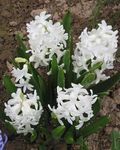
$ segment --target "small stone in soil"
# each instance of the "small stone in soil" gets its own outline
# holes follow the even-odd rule
[[[11,25],[9,26],[14,26],[12,27],[17,26],[18,23],[16,21],[12,21],[8,23]]]

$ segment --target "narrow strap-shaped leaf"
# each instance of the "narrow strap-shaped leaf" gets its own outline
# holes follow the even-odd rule
[[[69,33],[71,29],[72,16],[70,12],[71,11],[67,11],[67,12],[64,17],[63,20],[63,22],[62,23],[66,32]]]
[[[94,94],[95,94],[108,91],[109,89],[119,81],[120,81],[120,71],[117,72],[117,73],[110,78],[93,86],[88,89],[88,90],[91,89],[93,90]]]
[[[58,66],[56,56],[54,56],[52,57],[51,66],[51,72],[52,80],[55,88],[57,86],[57,82],[58,70]]]
[[[109,121],[109,119],[105,116],[100,117],[99,119],[95,119],[88,125],[81,130],[80,133],[83,137],[86,137],[101,130],[102,128],[106,126],[106,125]]]
[[[112,143],[111,150],[120,150],[120,133],[116,132],[118,131],[113,130],[111,134]]]
[[[9,76],[8,75],[4,75],[3,79],[3,83],[5,87],[7,92],[10,94],[16,92],[16,88],[14,84],[11,80]]]
[[[52,135],[54,139],[60,139],[63,134],[65,130],[65,126],[59,126],[52,131]]]
[[[17,53],[18,57],[22,57],[27,59],[28,60],[29,59],[29,55],[26,53],[27,49],[22,40],[22,39],[19,34],[16,34],[16,39],[18,43]]]
[[[66,71],[67,72],[69,72],[70,68],[70,52],[71,51],[67,50],[66,51],[63,58],[64,68]]]
[[[69,128],[64,136],[64,138],[67,144],[73,144],[74,142],[74,127],[73,126]]]
[[[88,148],[84,141],[83,137],[81,135],[77,140],[76,144],[80,145],[80,150],[88,150]]]
[[[44,101],[46,98],[46,84],[44,79],[39,75],[38,76],[39,84],[42,98]]]
[[[86,74],[83,79],[81,83],[82,85],[87,86],[91,84],[89,83],[91,83],[95,80],[96,76],[95,73],[92,73],[90,72]]]
[[[58,75],[58,86],[63,88],[64,86],[65,88],[65,79],[64,72],[62,68],[59,68]]]
[[[72,42],[73,44],[73,39],[71,33],[71,26],[72,20],[72,16],[70,11],[67,11],[67,12],[64,17],[63,20],[62,25],[63,23],[64,28],[66,33],[68,33],[67,48],[70,52],[71,56],[73,52],[73,46]]]
[[[101,65],[102,67],[103,62],[101,61],[99,62],[98,62],[91,67],[90,70],[92,72],[94,72],[96,69],[100,69]]]
[[[20,36],[18,32],[16,35],[16,39],[18,43],[19,47],[23,48],[26,52],[27,49],[23,42],[21,37]]]
[[[92,108],[93,106],[93,112],[95,117],[99,112],[100,110],[100,100],[99,99],[93,104]]]
[[[34,130],[31,135],[30,140],[30,142],[34,142],[37,138],[37,134],[36,130]]]
[[[32,65],[33,64],[29,64],[29,70],[32,75],[32,80],[35,87],[37,91],[37,93],[40,97],[40,100],[43,105],[44,103],[43,99],[45,98],[45,91],[46,91],[45,87],[46,87],[44,79],[42,78],[40,74],[36,71]]]
[[[9,134],[12,136],[12,135],[16,135],[17,133],[16,134],[16,129],[12,126],[13,125],[8,122],[5,122],[4,125],[6,129],[7,129]]]

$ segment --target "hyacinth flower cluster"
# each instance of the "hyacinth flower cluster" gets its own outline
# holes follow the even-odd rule
[[[62,118],[65,118],[72,126],[74,121],[75,123],[76,119],[78,122],[76,126],[76,129],[78,129],[82,127],[84,123],[85,122],[86,122],[92,118],[94,114],[93,115],[92,105],[96,102],[97,98],[97,95],[93,95],[92,90],[90,95],[87,90],[83,88],[83,86],[79,84],[72,84],[72,87],[67,89],[63,89],[59,87],[57,87],[57,91],[58,95],[57,100],[57,108],[53,108],[53,109],[50,108],[51,110],[56,116],[58,120],[61,125],[64,125]]]
[[[118,35],[117,37],[118,32],[117,30],[115,31],[112,30],[112,26],[105,24],[107,23],[103,20],[100,25],[99,23],[97,29],[92,29],[91,31],[87,31],[87,28],[84,29],[79,38],[80,41],[75,45],[77,45],[75,51],[74,50],[73,61],[74,71],[77,75],[78,78],[80,76],[80,72],[83,70],[89,71],[89,60],[91,64],[90,65],[92,66],[97,63],[100,62],[102,63],[101,67],[95,70],[96,78],[97,79],[93,82],[95,83],[99,83],[99,82],[107,79],[108,77],[104,73],[105,70],[108,69],[113,69],[113,63],[115,59],[115,52],[117,51]]]
[[[30,132],[30,133],[35,129],[31,126],[33,126],[37,125],[41,116],[43,110],[41,104],[39,100],[39,96],[37,95],[36,90],[33,89],[33,85],[29,83],[32,75],[29,73],[28,72],[28,68],[27,64],[24,64],[23,68],[21,69],[13,67],[13,69],[11,73],[15,80],[15,84],[17,88],[16,92],[11,94],[11,98],[12,97],[6,104],[5,102],[5,111],[7,117],[8,115],[11,121],[10,122],[14,127],[16,129],[17,133],[24,133],[24,135]]]
[[[51,59],[54,54],[57,56],[57,60],[59,64],[59,62],[61,58],[64,54],[65,51],[62,50],[66,47],[66,40],[68,39],[68,35],[65,31],[63,27],[60,23],[61,22],[53,23],[53,21],[49,19],[51,15],[50,14],[46,14],[46,12],[43,12],[39,15],[41,16],[36,16],[34,20],[27,24],[27,29],[29,41],[30,46],[30,50],[27,52],[31,52],[30,61],[35,63],[34,65],[36,69],[39,65],[42,66],[48,66]]]
[[[105,75],[105,70],[109,69],[113,69],[114,65],[115,55],[117,48],[118,37],[117,35],[118,31],[113,31],[112,26],[108,25],[104,20],[98,25],[98,28],[88,31],[86,27],[81,34],[74,50],[71,32],[71,13],[67,12],[61,22],[53,22],[50,14],[46,14],[46,12],[42,12],[29,23],[27,23],[27,28],[29,47],[27,49],[19,35],[15,35],[19,45],[17,49],[18,57],[15,59],[11,74],[12,79],[6,75],[3,80],[6,90],[11,94],[11,98],[5,104],[4,114],[9,118],[4,120],[14,127],[18,134],[22,133],[25,135],[31,134],[32,141],[36,140],[39,136],[44,142],[40,143],[45,145],[44,143],[48,137],[56,139],[63,138],[67,144],[81,144],[87,136],[103,128],[109,121],[106,116],[99,116],[100,104],[100,100],[113,85],[120,80],[120,71],[111,77]],[[44,71],[47,77],[42,76],[40,72],[41,67],[46,69]]]

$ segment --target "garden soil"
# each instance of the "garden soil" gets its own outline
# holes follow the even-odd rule
[[[120,29],[120,0],[105,0],[110,2],[103,6],[97,5],[99,0],[0,0],[0,104],[2,108],[4,103],[9,98],[6,94],[2,82],[2,78],[4,74],[9,72],[8,69],[11,66],[6,62],[12,60],[16,54],[16,45],[15,35],[18,31],[23,38],[26,45],[28,46],[26,34],[26,23],[30,21],[36,15],[45,10],[50,13],[51,13],[54,21],[60,20],[68,9],[69,8],[73,15],[72,27],[73,29],[74,41],[78,41],[77,37],[81,34],[80,33],[87,25],[91,26],[90,21],[91,19],[93,23],[98,22],[102,19],[105,19],[109,23],[113,25],[114,29]],[[101,107],[101,114],[109,116],[110,122],[102,131],[91,136],[87,139],[87,143],[90,150],[110,150],[111,143],[111,139],[110,134],[113,129],[120,131],[120,85],[119,83],[111,90],[110,95],[103,99]],[[5,150],[36,150],[39,142],[32,144],[29,143],[20,136],[14,137],[8,141],[7,146],[6,144]],[[67,150],[66,145],[62,142],[60,143],[51,143],[48,150]],[[120,70],[120,56],[118,51],[116,62],[115,60],[115,69],[105,73],[112,75],[118,70]],[[0,122],[0,128],[4,130],[4,125]],[[72,149],[76,150],[79,148],[75,144]],[[120,39],[119,42],[120,44]]]

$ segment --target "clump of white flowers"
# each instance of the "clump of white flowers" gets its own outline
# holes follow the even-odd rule
[[[27,26],[28,37],[29,39],[30,48],[29,53],[30,51],[32,55],[30,57],[30,62],[35,62],[35,67],[36,69],[39,65],[42,66],[47,66],[49,65],[49,61],[51,60],[53,55],[55,54],[57,57],[58,64],[61,58],[64,54],[65,51],[62,50],[66,47],[66,40],[68,39],[68,35],[65,31],[63,27],[64,26],[59,23],[61,22],[53,23],[53,21],[49,19],[51,15],[50,14],[46,14],[45,10],[44,12],[40,13],[40,15],[35,17],[35,20],[31,21]]]
[[[12,98],[7,102],[9,103],[5,103],[5,110],[6,116],[7,116],[11,119],[10,123],[13,125],[17,132],[18,133],[24,133],[25,136],[27,133],[31,133],[34,129],[33,126],[37,125],[39,122],[39,120],[43,111],[42,108],[41,104],[42,103],[38,102],[39,98],[37,95],[36,91],[34,91],[34,94],[30,93],[31,94],[23,94],[23,92],[18,88],[16,92],[17,93],[12,93],[11,96]]]
[[[72,87],[67,89],[63,89],[59,87],[57,87],[57,95],[58,93],[57,100],[57,108],[53,107],[52,109],[49,105],[50,110],[55,114],[58,120],[61,125],[65,125],[64,124],[62,120],[62,119],[66,119],[72,126],[73,124],[73,123],[77,121],[76,129],[78,129],[82,127],[84,123],[85,122],[89,120],[93,117],[93,113],[92,106],[96,101],[97,99],[97,95],[93,95],[92,91],[92,89],[90,95],[88,92],[82,85],[78,84],[72,84]]]
[[[105,74],[103,74],[104,70],[113,68],[113,62],[115,59],[115,53],[117,50],[117,45],[118,39],[117,41],[118,36],[117,35],[118,31],[117,30],[115,31],[112,30],[112,26],[106,24],[106,23],[103,19],[102,23],[97,25],[100,26],[96,29],[92,29],[91,31],[87,31],[87,28],[84,29],[79,38],[80,40],[77,44],[77,46],[74,52],[73,59],[74,72],[78,75],[76,76],[79,77],[80,75],[80,71],[84,70],[89,71],[88,65],[87,61],[91,60],[91,66],[101,61],[103,62],[103,64],[100,69],[98,69],[95,71],[97,76],[96,79],[95,83],[97,83],[101,80],[106,80],[108,77],[107,78]]]
[[[37,125],[39,122],[39,120],[43,111],[41,104],[39,100],[40,100],[39,96],[37,96],[36,90],[33,90],[33,85],[29,83],[30,80],[32,75],[29,73],[28,72],[28,68],[27,64],[24,64],[22,69],[17,68],[13,67],[12,74],[15,79],[17,89],[16,93],[12,93],[11,96],[12,98],[7,102],[9,103],[5,103],[5,110],[6,116],[7,116],[11,119],[10,123],[13,125],[17,132],[18,133],[24,133],[25,136],[27,133],[31,133],[34,129],[33,126]],[[28,91],[28,95],[27,93]]]
[[[28,72],[28,67],[25,63],[22,69],[21,69],[13,67],[13,68],[12,72],[11,72],[13,76],[15,79],[16,85],[15,83],[16,87],[20,87],[23,88],[23,92],[26,92],[26,90],[33,91],[33,85],[29,83],[30,80],[32,75],[29,73]]]

